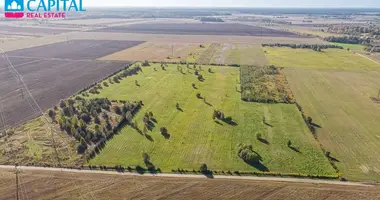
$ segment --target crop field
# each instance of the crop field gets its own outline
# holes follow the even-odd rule
[[[144,126],[143,119],[145,112],[152,112],[156,120],[145,136],[129,126],[124,127],[105,147],[89,164],[94,165],[112,165],[134,166],[139,165],[145,167],[141,153],[147,153],[154,165],[164,171],[169,172],[173,169],[181,168],[190,170],[199,168],[202,163],[206,163],[210,169],[217,170],[265,171],[291,173],[331,175],[336,173],[320,149],[318,144],[306,126],[299,112],[294,104],[264,104],[243,102],[238,91],[239,68],[233,67],[211,67],[212,73],[207,72],[209,67],[203,66],[201,73],[205,80],[201,83],[194,74],[193,67],[188,74],[186,66],[182,66],[185,70],[184,74],[179,72],[176,65],[170,65],[163,71],[158,64],[143,68],[143,72],[135,76],[129,77],[100,90],[100,94],[90,95],[90,98],[97,97],[105,97],[116,100],[143,101],[144,106],[134,118],[141,130]],[[262,163],[251,165],[245,163],[237,155],[237,143],[252,144],[255,151],[259,153],[262,158]],[[221,121],[214,122],[212,116],[215,109],[223,111],[226,116],[231,116],[232,120],[228,123]],[[168,134],[165,138],[160,132],[161,127],[167,128]],[[289,140],[293,141],[295,148],[290,148],[286,145]],[[265,140],[256,139],[259,132]],[[196,97],[198,92],[202,99]],[[267,123],[262,123],[264,117]],[[194,82],[195,88],[191,87]]]
[[[124,42],[124,47],[122,41],[118,46],[116,41],[109,43],[104,42],[92,43],[98,45],[90,45],[91,41],[75,41],[81,44],[87,44],[78,47],[72,44],[61,43],[43,46],[10,52],[8,54],[10,60],[21,76],[38,103],[42,109],[47,109],[57,104],[60,99],[66,98],[72,95],[76,92],[107,76],[123,68],[131,62],[126,61],[122,62],[117,62],[86,60],[75,60],[85,58],[90,59],[99,56],[103,56],[111,52],[117,51],[121,48],[126,48],[134,42]],[[0,57],[0,88],[1,102],[3,106],[3,112],[7,120],[7,125],[16,125],[31,119],[37,115],[36,108],[31,107],[29,97],[26,91],[22,90],[21,83],[14,77],[7,61],[4,57]]]
[[[129,48],[144,43],[141,41],[126,41],[92,40],[71,40],[68,42],[63,42],[46,45],[18,50],[6,53],[11,57],[38,58],[50,59],[57,58],[61,59],[80,60],[91,60]]]
[[[325,184],[298,183],[267,181],[258,181],[215,179],[183,178],[147,177],[98,174],[55,172],[27,171],[22,171],[19,175],[20,199],[40,200],[57,199],[82,199],[153,199],[212,199],[216,198],[221,199],[240,199],[259,200],[263,199],[286,200],[306,200],[323,199],[346,200],[372,200],[377,198],[380,194],[378,186],[371,187],[345,186]],[[0,170],[0,195],[3,200],[15,200],[15,176],[13,171],[9,170]]]
[[[380,64],[377,63],[359,55],[345,50],[330,49],[326,49],[321,52],[319,52],[309,49],[293,49],[289,48],[277,47],[265,47],[264,50],[269,63],[275,65],[279,67],[300,68],[309,68],[332,69],[357,70],[373,70],[380,69]]]
[[[220,64],[224,64],[228,65],[233,64],[245,65],[264,66],[268,64],[268,63],[263,50],[262,49],[259,45],[247,44],[223,44],[223,45],[214,55],[212,63]]]
[[[73,30],[67,29],[62,29],[44,28],[39,28],[23,26],[14,26],[0,25],[0,31],[4,33],[15,34],[20,33],[31,34],[35,34],[39,35],[44,34],[53,34],[51,35],[57,34],[74,31]]]
[[[159,34],[167,34],[190,35],[227,35],[250,36],[259,36],[282,37],[289,37],[302,38],[302,36],[297,35],[293,33],[289,32],[271,29],[262,27],[252,26],[240,24],[231,24],[223,23],[219,24],[211,23],[152,23],[144,23],[142,24],[134,24],[127,26],[117,26],[101,29],[92,30],[92,32],[117,32],[136,33]]]
[[[380,74],[378,71],[330,71],[307,69],[285,69],[287,77],[298,103],[301,105],[306,115],[312,117],[314,123],[318,125],[317,132],[319,140],[325,148],[337,161],[335,162],[343,176],[351,180],[380,180],[380,161],[378,155],[380,151],[380,136],[379,132],[380,128],[379,119],[380,105],[372,101],[370,97],[377,97],[380,83],[378,78]]]
[[[111,54],[99,59],[100,60],[115,60],[128,61],[133,60],[142,61],[146,60],[153,61],[159,61],[157,62],[163,61],[178,62],[182,60],[186,60],[190,55],[195,53],[200,52],[200,43],[163,43],[147,42],[137,46]]]

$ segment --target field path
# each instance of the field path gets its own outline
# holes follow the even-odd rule
[[[166,173],[152,174],[148,173],[146,174],[142,174],[126,172],[122,173],[110,171],[81,170],[74,169],[56,168],[35,167],[27,166],[18,166],[17,168],[18,170],[33,171],[50,171],[70,173],[76,173],[99,174],[119,175],[126,176],[134,176],[157,177],[162,177],[185,178],[203,178],[207,179],[207,177],[203,175],[178,174],[164,174]],[[233,176],[215,175],[212,179],[232,179],[245,180],[266,181],[287,182],[308,183],[321,184],[344,185],[357,186],[368,187],[372,187],[373,185],[356,182],[346,182],[327,180],[321,180],[301,178],[266,177],[244,176]],[[0,165],[0,169],[4,169],[11,170],[16,168],[10,165]]]
[[[380,63],[375,60],[364,55],[363,54],[357,53],[358,55],[372,61],[376,63]]]

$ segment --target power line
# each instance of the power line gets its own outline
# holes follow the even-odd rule
[[[27,97],[28,104],[29,103],[33,110],[39,112],[45,120],[46,125],[48,125],[50,129],[49,131],[44,125],[45,130],[50,133],[52,140],[53,146],[56,156],[59,168],[60,166],[61,168],[61,162],[58,154],[57,147],[54,137],[53,130],[52,126],[49,119],[38,104],[32,94],[23,80],[22,76],[21,76],[10,61],[8,56],[4,50],[0,48],[0,49],[3,53],[3,57],[5,57],[11,67],[10,70],[15,79],[20,83],[20,81],[22,85],[25,90],[37,108],[35,108],[29,100]],[[69,145],[65,144],[65,146],[67,150],[71,150],[69,147]],[[83,199],[81,192],[80,194],[80,198]],[[75,181],[75,183],[78,189],[79,187],[78,185]],[[92,199],[94,199],[93,195],[91,192]],[[18,182],[18,174],[17,176],[17,184]],[[17,192],[18,190],[18,184],[17,186]],[[17,200],[18,198],[18,192],[17,194]],[[65,143],[64,139],[63,142]]]

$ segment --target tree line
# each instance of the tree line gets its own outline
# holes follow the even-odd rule
[[[332,25],[328,27],[327,32],[334,33],[342,34],[355,35],[368,34],[371,36],[379,36],[380,34],[380,29],[378,26],[372,25],[366,26],[358,25],[354,25],[336,26]]]
[[[262,47],[287,47],[295,49],[311,49],[316,51],[320,51],[323,49],[327,49],[331,48],[338,49],[343,49],[343,47],[338,45],[326,44],[287,44],[275,43],[273,44],[262,44]]]
[[[324,41],[340,43],[351,44],[369,44],[371,43],[371,39],[368,37],[349,36],[348,36],[330,36],[323,39],[326,40]]]

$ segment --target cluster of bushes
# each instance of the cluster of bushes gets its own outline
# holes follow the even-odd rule
[[[323,39],[329,42],[343,43],[348,44],[369,44],[371,41],[372,40],[368,37],[365,38],[356,36],[330,36]]]
[[[224,20],[220,18],[214,17],[199,17],[194,19],[199,20],[203,22],[224,22]]]
[[[140,173],[150,172],[150,173],[154,172],[155,173],[162,173],[162,171],[160,168],[154,169],[147,169],[142,167],[138,165],[133,167],[130,166],[126,167],[120,166],[122,165],[109,166],[99,165],[101,166],[92,165],[87,166],[89,167],[84,167],[83,165],[82,169],[83,169],[87,168],[91,170],[96,170],[98,169],[106,171],[109,170],[109,171],[112,170],[119,172],[124,172],[126,171],[131,172],[135,172],[133,171]]]
[[[239,143],[237,149],[238,147],[238,156],[243,160],[250,163],[256,163],[260,162],[260,157],[253,149],[252,145],[247,145]]]
[[[200,63],[194,62],[188,62],[184,60],[180,61],[179,63],[177,62],[171,61],[173,62],[169,61],[165,61],[165,64],[179,64],[186,65],[184,64],[195,65],[193,64],[197,65]],[[210,63],[206,65],[215,66],[227,66],[236,67],[240,67],[240,65],[238,64],[231,64],[225,65],[227,64],[214,63]],[[150,63],[157,64],[159,64],[163,62],[154,61],[150,61]]]
[[[338,49],[343,49],[343,47],[338,45],[324,44],[285,44],[276,43],[272,44],[262,44],[263,47],[287,47],[295,49],[311,49],[315,51],[320,51],[323,49],[333,48]]]
[[[227,170],[228,171],[218,170],[208,170],[208,173],[216,174],[231,175],[239,175],[237,176],[244,175],[263,176],[267,176],[288,177],[305,178],[326,179],[337,179],[339,178],[339,174],[333,175],[314,175],[295,173],[290,173],[270,172],[250,172],[236,171],[238,170],[233,171]],[[172,169],[171,171],[174,173],[179,173],[183,174],[188,173],[199,174],[203,174],[202,170],[197,170],[193,169],[191,170],[183,169],[177,168],[179,169]]]
[[[284,76],[280,70],[275,66],[272,65],[263,67],[247,66],[240,66],[240,87],[241,96],[242,100],[250,102],[275,103],[293,103],[292,96],[286,88],[288,87],[287,82]]]
[[[58,106],[48,110],[48,114],[53,120],[59,124],[61,130],[72,136],[80,143],[77,148],[78,153],[83,154],[89,149],[88,154],[91,158],[103,148],[107,140],[111,139],[123,123],[127,120],[128,116],[133,116],[141,107],[141,102],[130,102],[124,101],[112,103],[106,98],[84,99],[78,96],[75,99],[61,100]]]

